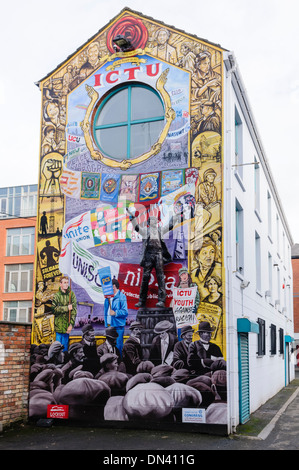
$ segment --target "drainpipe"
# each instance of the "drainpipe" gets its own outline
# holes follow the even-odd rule
[[[232,278],[234,269],[233,268],[232,240],[234,239],[233,232],[233,219],[232,214],[234,214],[232,190],[232,162],[231,158],[232,152],[232,124],[231,101],[232,75],[236,69],[233,57],[229,52],[227,56],[224,60],[225,79],[224,84],[225,88],[224,93],[224,102],[223,106],[224,112],[224,156],[223,195],[224,211],[223,209],[224,220],[223,224],[224,230],[223,238],[224,254],[225,284],[226,312],[226,324],[227,332],[226,336],[227,348],[227,373],[228,401],[228,432],[232,433],[236,432],[238,409],[238,395],[237,391],[238,375],[238,365],[235,359],[238,356],[236,342],[236,328],[234,324],[233,299]]]

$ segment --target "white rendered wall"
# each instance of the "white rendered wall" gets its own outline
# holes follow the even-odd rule
[[[266,342],[265,355],[257,357],[257,333],[249,333],[250,377],[250,413],[255,410],[285,386],[285,356],[279,353],[279,328],[283,329],[285,335],[293,336],[293,327],[291,247],[292,242],[287,226],[284,222],[284,215],[277,197],[275,186],[268,171],[267,162],[263,164],[263,156],[246,122],[250,116],[246,111],[238,92],[236,93],[231,83],[231,74],[227,73],[225,80],[225,98],[224,105],[225,115],[224,142],[224,247],[226,270],[226,295],[229,387],[230,405],[232,420],[238,422],[238,377],[237,318],[245,317],[254,323],[261,317],[266,323]],[[236,233],[235,210],[236,198],[243,210],[244,248],[243,270],[239,273],[236,264],[235,233]],[[243,167],[235,167],[235,108],[237,110],[242,122],[243,146]],[[276,326],[277,341],[276,354],[270,355],[270,323]],[[260,246],[260,286],[257,287],[256,264],[256,234],[258,234]],[[259,207],[256,211],[255,194],[255,161],[259,163]],[[270,298],[266,293],[269,289],[269,269],[268,252],[272,258],[272,285]],[[272,231],[269,227],[269,194],[271,199],[271,211]],[[241,281],[250,281],[248,287],[241,289]],[[291,366],[291,381],[294,376],[294,370]],[[280,304],[274,302],[280,299]]]

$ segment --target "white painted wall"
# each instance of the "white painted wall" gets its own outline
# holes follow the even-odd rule
[[[249,332],[250,374],[250,402],[251,414],[285,385],[285,357],[279,353],[279,329],[283,328],[284,334],[294,337],[293,326],[293,295],[291,253],[292,241],[268,163],[256,137],[252,132],[252,119],[251,111],[245,108],[242,96],[237,90],[244,86],[237,71],[228,72],[224,66],[225,73],[224,102],[224,223],[224,256],[226,283],[226,291],[228,363],[230,413],[233,425],[238,423],[238,361],[237,338],[237,319],[243,316],[254,322],[261,317],[266,323],[266,352],[264,356],[257,357],[257,334]],[[242,272],[237,272],[235,241],[236,226],[235,221],[235,204],[236,198],[243,209],[244,245],[244,260]],[[235,167],[235,108],[242,120],[243,137],[243,167]],[[277,351],[275,355],[270,355],[270,324],[276,325],[277,341]],[[260,204],[257,212],[255,200],[255,161],[259,162],[259,184]],[[256,263],[256,232],[260,242],[260,286],[257,286]],[[269,289],[269,269],[268,252],[272,257],[272,281],[271,298],[265,294]],[[269,194],[271,198],[271,212],[272,230],[269,229]],[[243,280],[251,282],[245,289],[240,288]],[[291,367],[291,381],[294,376],[294,368]],[[233,84],[238,85],[235,90]],[[274,303],[279,299],[280,303]]]

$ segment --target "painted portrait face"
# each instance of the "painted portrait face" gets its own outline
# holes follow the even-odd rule
[[[81,349],[81,347],[77,349],[74,353],[74,357],[77,362],[83,362],[84,356],[85,358],[84,354],[83,347]]]
[[[212,292],[217,292],[218,288],[218,285],[216,281],[215,281],[212,277],[207,285],[209,291]]]
[[[57,117],[59,114],[59,108],[57,104],[52,102],[50,102],[47,106],[47,113],[51,120],[51,118],[53,118]]]
[[[185,272],[181,274],[180,277],[181,282],[186,283],[188,280],[188,274],[189,273]]]
[[[160,32],[158,34],[157,39],[159,44],[161,44],[161,45],[166,43],[168,39],[168,35],[166,31],[164,30],[160,30]]]
[[[210,67],[210,59],[207,57],[206,57],[198,63],[198,67],[201,72],[206,73],[209,71]]]
[[[192,331],[188,331],[184,336],[184,340],[187,342],[191,342],[192,341],[193,333]]]
[[[206,181],[211,184],[214,182],[215,178],[215,174],[211,173],[210,173],[206,175]]]
[[[113,286],[113,291],[115,295],[118,291],[117,287],[114,283]]]
[[[88,50],[88,57],[91,63],[93,63],[97,62],[99,54],[98,46],[95,44],[94,44],[90,46]]]
[[[212,245],[208,245],[208,246],[202,248],[197,256],[198,261],[204,264],[204,265],[211,266],[214,261],[215,257],[215,249]]]
[[[140,328],[137,327],[133,329],[132,332],[132,336],[135,337],[140,338],[141,336],[141,332]]]
[[[61,289],[61,290],[66,291],[69,285],[69,280],[65,278],[63,279],[62,279],[60,283]]]
[[[205,331],[200,331],[199,334],[200,338],[204,341],[210,341],[212,334],[211,332]]]

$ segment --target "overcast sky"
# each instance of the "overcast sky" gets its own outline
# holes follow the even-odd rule
[[[40,136],[41,94],[35,83],[47,75],[126,7],[219,45],[234,52],[240,70],[255,119],[294,241],[299,243],[299,225],[298,202],[299,190],[298,175],[299,164],[297,140],[299,125],[298,111],[299,103],[299,30],[298,26],[299,0],[182,0],[152,0],[148,2],[133,0],[54,0],[48,2],[41,0],[15,0],[2,4],[0,21],[1,67],[0,81],[1,157],[0,187],[37,183]]]

